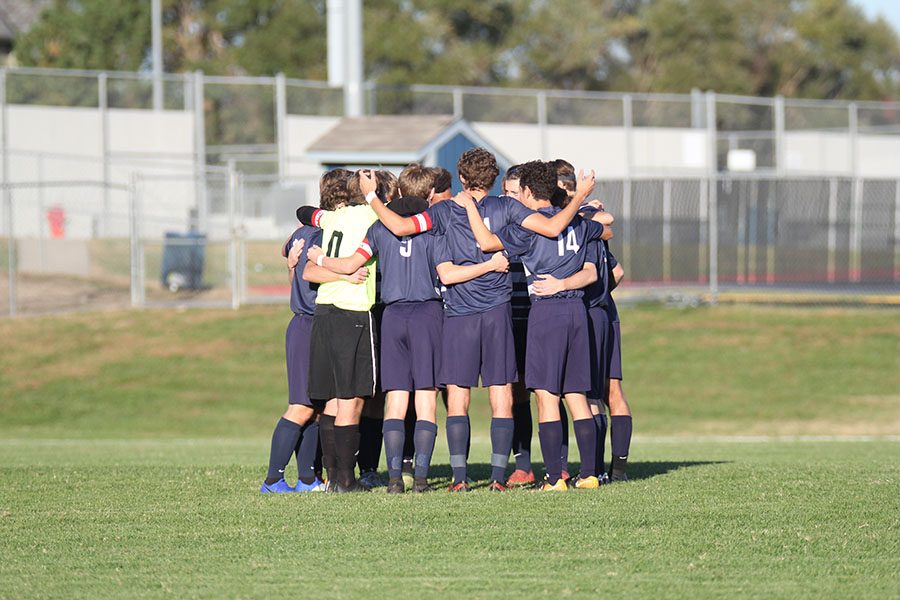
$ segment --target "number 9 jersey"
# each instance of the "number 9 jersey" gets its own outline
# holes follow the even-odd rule
[[[322,248],[328,257],[339,258],[352,256],[357,250],[365,239],[370,226],[377,220],[377,215],[368,204],[342,207],[334,211],[315,210],[310,220],[312,225],[322,229]],[[371,259],[365,265],[369,270],[369,275],[364,284],[355,284],[344,281],[327,282],[320,285],[316,301],[316,305],[333,305],[344,310],[357,311],[368,311],[374,303],[376,294],[376,259]]]

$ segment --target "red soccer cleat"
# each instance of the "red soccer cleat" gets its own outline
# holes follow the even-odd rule
[[[532,470],[526,471],[517,468],[506,481],[506,487],[513,487],[533,484],[536,480]]]
[[[499,492],[505,492],[509,490],[509,488],[503,484],[499,482],[494,480],[495,481],[491,481],[488,487],[488,491]]]
[[[464,481],[456,484],[451,484],[448,489],[449,492],[467,492],[471,491],[471,487],[468,483]]]

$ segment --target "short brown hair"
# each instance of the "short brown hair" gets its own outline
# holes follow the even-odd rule
[[[409,165],[401,171],[399,178],[399,186],[402,197],[415,197],[427,200],[430,193],[434,185],[434,170],[416,163]]]
[[[494,155],[483,148],[473,148],[463,153],[458,160],[457,169],[461,180],[464,180],[464,186],[468,189],[490,190],[499,174],[499,170]]]
[[[557,178],[555,166],[553,162],[532,161],[523,164],[521,167],[519,183],[521,189],[529,188],[534,197],[539,200],[551,200],[555,190],[559,189],[557,185]]]
[[[352,178],[353,174],[348,169],[338,168],[325,172],[320,179],[320,208],[324,210],[335,210],[338,206],[349,202],[349,196],[347,188],[348,181]]]
[[[452,175],[448,170],[442,167],[434,167],[432,170],[434,177],[434,181],[433,186],[436,194],[445,192],[451,188],[452,184]]]
[[[576,180],[575,169],[573,165],[564,159],[557,159],[553,161],[553,163],[556,169],[558,184],[569,192],[574,192],[576,188]]]

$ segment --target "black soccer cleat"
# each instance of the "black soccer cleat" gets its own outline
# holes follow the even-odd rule
[[[370,492],[370,489],[360,484],[358,480],[354,479],[352,483],[348,486],[344,486],[337,482],[335,482],[332,491],[334,493],[351,493]]]
[[[412,491],[414,493],[425,493],[432,492],[435,490],[426,482],[419,482],[413,484]]]

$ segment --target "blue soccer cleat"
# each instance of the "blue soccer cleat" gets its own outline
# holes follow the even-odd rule
[[[309,484],[306,484],[299,480],[298,481],[293,491],[300,492],[324,492],[326,486],[320,479],[316,478],[314,481]]]
[[[283,478],[273,484],[267,484],[263,483],[260,488],[260,493],[291,493],[295,492],[295,488],[287,484]]]

